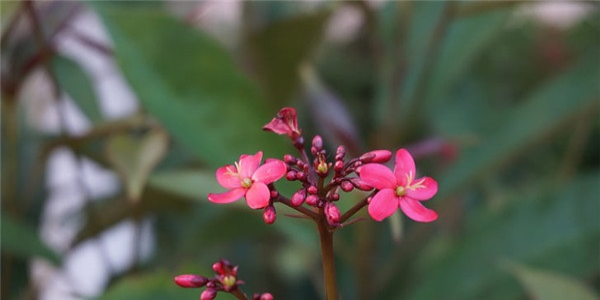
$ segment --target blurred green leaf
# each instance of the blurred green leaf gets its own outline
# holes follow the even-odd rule
[[[149,179],[148,183],[153,186],[167,192],[179,195],[186,198],[201,201],[207,201],[207,194],[222,191],[223,189],[217,182],[214,172],[210,172],[199,170],[175,170],[171,171],[164,171],[153,174]]]
[[[187,289],[177,286],[174,282],[174,277],[180,274],[169,274],[163,271],[150,274],[128,277],[121,280],[113,286],[103,295],[95,299],[100,300],[119,300],[123,299],[138,300],[153,300],[176,299],[197,299],[201,293],[201,289]]]
[[[406,299],[433,299],[441,297],[447,299],[512,299],[518,296],[520,290],[514,281],[510,281],[510,277],[495,266],[499,259],[508,259],[532,263],[540,267],[550,267],[569,276],[584,277],[598,270],[597,242],[600,237],[600,228],[597,221],[598,202],[597,197],[600,193],[600,173],[579,176],[570,182],[558,186],[554,183],[533,187],[531,194],[520,193],[511,198],[501,210],[495,210],[485,207],[471,213],[471,217],[466,229],[448,251],[436,258],[421,257],[421,262],[425,263],[425,269],[421,278],[411,283],[410,291],[394,288],[395,282],[390,287],[397,296],[403,293],[411,296]]]
[[[272,135],[261,131],[262,126],[267,123],[276,112],[269,112],[256,87],[239,71],[229,53],[213,39],[180,21],[163,11],[152,9],[139,9],[115,8],[108,2],[93,2],[92,4],[101,16],[115,44],[115,54],[126,78],[138,96],[146,110],[161,121],[168,131],[183,145],[187,147],[212,167],[218,167],[231,162],[244,153],[254,153],[263,148],[268,155],[282,155],[281,146],[284,139],[273,139]],[[277,153],[270,153],[269,149]]]
[[[551,136],[555,133],[565,129],[583,114],[596,112],[600,104],[598,97],[600,86],[596,83],[600,75],[600,71],[597,67],[598,61],[597,55],[591,51],[565,72],[549,81],[534,92],[528,98],[502,118],[502,123],[497,131],[487,136],[481,145],[465,150],[458,161],[450,167],[448,171],[440,177],[440,194],[444,197],[454,194],[474,180],[502,167],[513,158],[524,152],[531,146]]]
[[[549,271],[537,269],[511,262],[504,262],[503,266],[516,276],[527,291],[531,298],[539,300],[560,300],[567,299],[590,300],[597,300],[598,298],[591,289],[582,283],[570,277],[557,273]]]
[[[266,89],[266,95],[269,102],[281,106],[288,102],[299,86],[298,68],[303,61],[307,59],[319,40],[330,15],[331,10],[321,10],[296,16],[270,23],[267,27],[253,34],[250,38],[249,45]]]
[[[107,140],[106,151],[108,160],[121,175],[126,185],[126,190],[129,200],[135,202],[139,201],[147,179],[152,170],[167,152],[168,144],[168,137],[165,132],[159,129],[155,129],[148,132],[139,138],[135,138],[129,135],[123,134],[113,135]]]
[[[98,101],[96,95],[93,85],[87,73],[83,70],[79,64],[68,58],[60,55],[55,55],[51,62],[51,65],[59,85],[71,98],[89,119],[93,123],[100,123],[103,119],[101,111],[98,105]]]
[[[1,245],[2,252],[11,254],[21,258],[28,259],[34,257],[39,257],[44,258],[56,265],[60,265],[61,261],[60,257],[45,244],[34,229],[16,219],[5,214],[1,214],[0,221],[0,227],[2,232],[1,239],[2,240]]]

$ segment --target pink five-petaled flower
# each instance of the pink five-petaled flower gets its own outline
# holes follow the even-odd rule
[[[416,172],[414,160],[408,151],[404,149],[397,150],[395,164],[393,172],[386,167],[380,164],[366,164],[360,167],[359,172],[360,179],[379,190],[373,197],[370,202],[368,207],[368,211],[371,217],[375,220],[380,221],[392,215],[399,207],[407,216],[416,221],[423,222],[430,222],[436,220],[438,216],[436,212],[423,206],[420,202],[431,198],[437,193],[438,185],[436,181],[429,177],[423,177],[415,180],[415,172]]]
[[[269,123],[263,126],[263,130],[271,131],[280,135],[285,134],[289,136],[293,140],[294,140],[301,136],[301,131],[298,127],[297,114],[295,109],[290,107],[283,107],[278,113],[276,117],[272,119]]]
[[[283,161],[275,159],[267,159],[265,163],[261,167],[260,163],[264,154],[260,151],[254,155],[241,155],[239,161],[232,165],[227,165],[216,170],[216,177],[221,186],[230,190],[220,194],[209,194],[208,198],[211,202],[218,203],[231,203],[245,196],[248,206],[253,209],[260,209],[266,207],[269,203],[271,193],[267,185],[279,179],[285,175],[287,171],[286,165]]]

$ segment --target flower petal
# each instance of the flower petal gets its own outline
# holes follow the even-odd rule
[[[386,218],[390,216],[397,210],[398,206],[398,198],[395,193],[393,189],[383,189],[374,196],[369,204],[368,209],[368,213],[373,219],[377,221],[381,221]]]
[[[242,155],[240,156],[239,165],[240,170],[239,170],[242,179],[247,178],[251,178],[252,175],[258,168],[262,159],[263,154],[261,150],[254,155]]]
[[[224,193],[216,194],[212,194],[212,193],[208,195],[208,200],[215,203],[230,203],[235,201],[243,197],[246,192],[246,189],[242,188],[236,188],[238,189],[233,189]]]
[[[367,164],[360,167],[359,171],[359,175],[361,180],[377,189],[394,189],[397,187],[396,183],[396,179],[394,175],[391,170],[384,166],[379,164]]]
[[[266,207],[269,203],[270,196],[270,192],[266,184],[259,182],[254,182],[246,194],[246,201],[249,207],[253,209],[260,209]]]
[[[283,161],[279,160],[269,160],[269,162],[264,164],[257,169],[252,176],[252,179],[256,182],[262,182],[268,184],[273,182],[279,179],[285,175],[287,171],[287,166]]]
[[[399,149],[396,153],[396,159],[394,169],[394,173],[397,180],[397,184],[400,186],[405,186],[409,183],[407,177],[414,178],[416,171],[414,160],[410,153],[405,149]]]
[[[406,190],[406,195],[411,198],[418,200],[427,200],[431,198],[436,194],[438,190],[438,186],[437,182],[433,179],[429,177],[423,177],[412,182],[410,186]]]
[[[227,189],[231,189],[240,188],[241,186],[239,174],[237,174],[237,168],[233,165],[227,165],[216,170],[216,178],[220,185]]]
[[[401,210],[409,217],[414,220],[420,222],[431,222],[437,219],[438,215],[436,212],[423,206],[418,200],[413,199],[409,197],[402,197],[399,202]]]

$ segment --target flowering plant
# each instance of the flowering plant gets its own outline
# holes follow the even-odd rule
[[[295,108],[285,107],[262,129],[282,135],[287,135],[299,153],[299,157],[287,154],[282,160],[268,158],[261,164],[264,152],[260,151],[253,155],[244,154],[232,165],[223,166],[216,171],[216,179],[226,192],[208,194],[208,200],[217,204],[231,203],[244,197],[248,206],[252,209],[262,209],[264,222],[272,225],[276,220],[275,204],[279,203],[298,211],[300,217],[311,220],[316,223],[320,237],[323,270],[327,300],[339,299],[338,293],[333,254],[333,232],[360,219],[350,219],[367,205],[369,214],[375,221],[381,221],[391,216],[399,208],[410,218],[419,222],[433,222],[438,216],[436,212],[423,206],[420,202],[432,198],[437,192],[437,182],[429,177],[416,178],[416,169],[413,157],[406,149],[397,149],[393,171],[384,165],[392,156],[392,152],[385,150],[374,150],[353,158],[347,158],[344,146],[337,147],[333,162],[327,161],[327,154],[320,136],[315,136],[310,147],[311,160],[305,148],[302,130],[298,127],[297,114]],[[213,280],[199,275],[189,274],[177,276],[174,281],[180,286],[188,288],[206,287],[201,296],[202,300],[214,299],[218,292],[227,292],[239,299],[248,299],[239,286],[244,283],[237,276],[237,267],[225,260],[221,260],[213,265],[213,269],[217,274]],[[355,189],[370,192],[364,199],[355,204],[347,211],[342,213],[336,204],[340,199],[340,192],[350,192]],[[285,176],[285,180],[298,182],[301,186],[291,197],[283,196],[273,184]],[[270,293],[253,294],[252,299],[274,299]]]

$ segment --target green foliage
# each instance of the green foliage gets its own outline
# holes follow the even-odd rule
[[[4,214],[0,218],[0,227],[2,230],[2,240],[1,245],[2,253],[14,255],[14,256],[25,259],[36,257],[43,258],[56,265],[61,264],[61,258],[42,241],[34,228],[25,224],[14,218]]]

